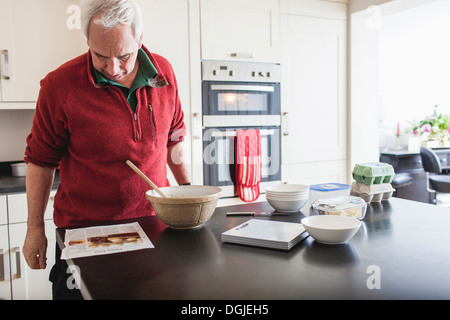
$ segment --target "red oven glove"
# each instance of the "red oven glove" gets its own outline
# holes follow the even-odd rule
[[[260,131],[256,129],[241,130],[236,130],[236,141],[235,145],[236,149],[235,155],[236,173],[236,186],[240,199],[246,202],[251,202],[257,199],[260,194],[259,184],[262,178],[261,170],[262,168],[261,145],[261,140]]]

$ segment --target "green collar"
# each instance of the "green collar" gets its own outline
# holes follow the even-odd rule
[[[93,72],[92,72],[94,81],[97,85],[101,86],[110,85],[114,86],[119,87],[124,94],[129,104],[133,111],[135,111],[137,103],[136,90],[141,87],[151,84],[151,80],[157,77],[158,73],[155,67],[143,49],[142,48],[138,50],[138,55],[139,67],[137,73],[133,82],[130,88],[124,86],[108,79],[101,73],[92,67]]]
[[[138,88],[150,84],[150,80],[158,75],[157,71],[153,64],[143,49],[141,48],[138,52],[139,69],[138,70],[136,76],[132,85],[129,89],[130,93],[134,91]],[[93,67],[93,76],[94,80],[97,85],[111,85],[126,88],[122,85],[108,79],[102,74]]]

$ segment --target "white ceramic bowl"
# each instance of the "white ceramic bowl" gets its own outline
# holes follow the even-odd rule
[[[280,200],[271,198],[266,196],[266,199],[271,206],[279,212],[295,212],[301,209],[307,202],[307,197],[306,199],[294,200]]]
[[[316,215],[306,217],[301,220],[302,224],[311,237],[313,237],[318,242],[326,244],[340,244],[345,243],[352,238],[359,229],[361,225],[361,221],[353,217],[329,215]]]
[[[308,194],[300,195],[293,195],[295,196],[287,195],[273,195],[269,193],[266,193],[266,197],[275,199],[284,200],[300,200],[307,199],[309,198]]]
[[[12,174],[12,176],[21,177],[26,176],[27,168],[27,164],[22,162],[23,163],[15,163],[11,164]]]
[[[275,196],[282,196],[280,197],[287,196],[309,196],[309,192],[283,192],[285,193],[277,192],[272,192],[268,190],[266,190],[266,194],[269,194]]]
[[[161,190],[168,198],[163,198],[153,189],[146,192],[146,198],[151,202],[156,214],[161,221],[170,227],[176,229],[191,229],[200,227],[210,219],[216,207],[218,200],[222,194],[222,190],[220,187],[196,185],[190,186],[176,186],[160,188]]]
[[[309,193],[309,186],[307,185],[295,184],[279,184],[277,185],[273,185],[266,187],[266,193],[281,194],[292,194],[305,193]]]
[[[287,200],[302,200],[309,197],[309,186],[304,185],[292,184],[293,185],[287,184],[282,184],[278,185],[268,186],[265,191],[266,196],[274,199]]]
[[[271,206],[280,212],[295,212],[301,209],[306,203],[309,197],[309,186],[305,185],[297,184],[280,184],[276,185],[268,186],[265,190],[267,200]]]

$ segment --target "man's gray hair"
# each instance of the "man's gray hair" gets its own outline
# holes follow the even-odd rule
[[[89,26],[92,19],[95,18],[94,23],[102,25],[106,28],[112,28],[118,24],[131,25],[134,31],[135,39],[138,41],[142,34],[143,30],[143,24],[140,7],[132,1],[128,0],[84,0],[81,6],[81,18],[82,28],[88,40],[89,38]],[[96,17],[101,15],[101,19]]]

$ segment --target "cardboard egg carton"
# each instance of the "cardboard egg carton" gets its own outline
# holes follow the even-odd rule
[[[393,167],[389,164],[380,162],[369,162],[371,163],[355,164],[352,174],[353,178],[356,182],[368,185],[378,184],[391,183],[393,178],[395,174]]]
[[[360,197],[361,198],[368,203],[369,202],[376,202],[385,201],[389,199],[392,195],[395,190],[390,183],[386,183],[378,184],[368,185],[354,181],[352,184],[352,187],[350,193],[351,195]]]

